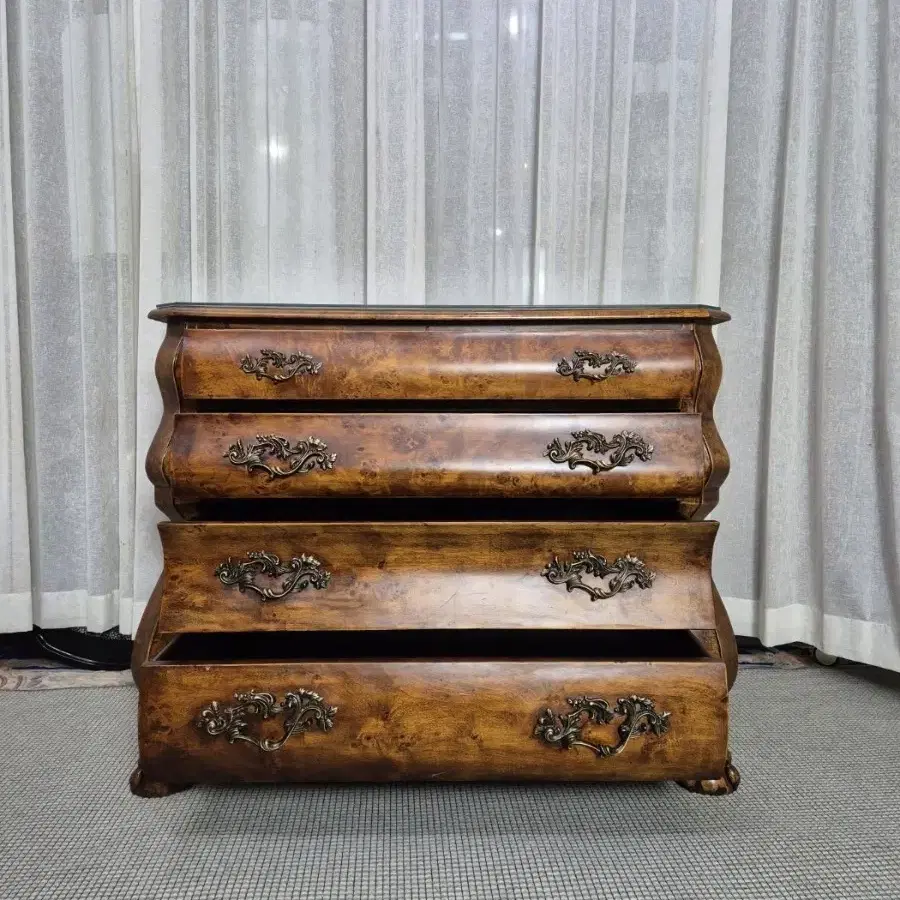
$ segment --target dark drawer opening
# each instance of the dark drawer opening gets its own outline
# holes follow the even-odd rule
[[[622,500],[598,498],[588,500],[512,498],[480,498],[478,504],[467,498],[423,498],[394,497],[390,498],[318,498],[301,502],[291,499],[236,499],[195,501],[183,512],[188,520],[227,522],[324,522],[456,522],[479,521],[583,521],[669,521],[681,519],[677,499],[659,500],[648,499]]]
[[[621,661],[648,660],[691,660],[708,658],[709,654],[689,631],[656,630],[561,631],[549,630],[421,630],[417,631],[376,631],[241,633],[177,634],[156,660],[163,662],[206,662],[382,660],[388,661],[419,660],[446,661],[487,660],[598,660]]]
[[[376,400],[364,399],[342,400],[309,398],[297,399],[184,399],[181,405],[181,412],[216,413],[307,413],[314,414],[337,413],[421,413],[432,412],[452,414],[489,412],[494,413],[576,414],[630,412],[669,412],[690,411],[690,398],[678,399],[601,399],[585,396],[585,398],[528,400],[503,400],[487,397],[480,399],[436,400]]]

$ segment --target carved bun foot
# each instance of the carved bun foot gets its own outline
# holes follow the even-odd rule
[[[734,793],[740,785],[741,777],[737,768],[733,765],[730,751],[727,756],[723,775],[717,778],[709,779],[679,781],[678,784],[689,791],[709,796],[720,796]]]
[[[129,783],[131,791],[134,795],[145,798],[162,798],[188,789],[192,785],[186,784],[176,784],[148,779],[139,766],[130,776]]]

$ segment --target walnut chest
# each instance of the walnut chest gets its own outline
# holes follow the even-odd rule
[[[133,668],[140,689],[139,766],[131,779],[134,793],[157,797],[197,782],[448,780],[672,780],[703,793],[729,793],[740,779],[728,756],[728,691],[737,666],[734,638],[709,568],[718,523],[702,519],[715,504],[729,463],[711,414],[722,371],[711,328],[729,317],[708,307],[496,308],[372,308],[168,305],[151,314],[168,325],[156,370],[166,409],[146,463],[159,506],[171,520],[160,525],[165,567],[136,638]]]

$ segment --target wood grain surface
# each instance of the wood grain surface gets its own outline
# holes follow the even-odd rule
[[[199,664],[148,663],[141,683],[140,766],[148,778],[171,783],[248,781],[527,780],[685,779],[716,776],[723,770],[727,744],[727,693],[724,664],[717,661],[651,662],[548,661],[368,661]],[[269,691],[278,699],[297,689],[313,690],[337,710],[332,730],[292,735],[280,750],[267,752],[245,742],[229,743],[224,735],[210,736],[195,725],[202,708],[213,700],[227,707],[236,691]],[[652,699],[658,712],[670,712],[670,727],[666,735],[634,735],[619,755],[602,758],[586,747],[563,749],[548,745],[533,735],[538,716],[548,707],[559,714],[567,711],[566,698],[584,695],[610,703],[635,694]],[[281,731],[283,715],[264,722],[250,720],[247,734],[276,738]],[[615,744],[619,717],[611,725],[585,727],[585,738]]]
[[[452,628],[580,628],[713,629],[716,624],[710,560],[717,522],[680,523],[331,523],[160,524],[166,571],[159,628],[164,633],[184,632]],[[223,584],[214,572],[228,558],[246,562],[250,551],[274,552],[284,564],[307,553],[317,558],[332,577],[324,589],[307,588],[276,600],[263,600],[257,592]],[[555,557],[572,563],[574,551],[587,549],[613,563],[629,554],[637,556],[655,576],[649,588],[634,587],[594,601],[586,592],[550,582],[541,573]],[[278,588],[285,579],[254,575],[257,586]],[[583,575],[585,586],[608,586],[609,580]]]
[[[701,416],[705,450],[707,454],[710,475],[699,498],[692,498],[681,502],[681,515],[686,518],[703,518],[713,510],[718,502],[720,487],[729,473],[730,463],[727,451],[715,424],[713,411],[722,376],[722,361],[710,326],[699,326],[694,329],[701,366],[700,377],[696,399],[696,410]]]
[[[534,321],[549,321],[555,324],[565,324],[579,322],[612,321],[617,323],[688,322],[722,323],[731,317],[720,308],[702,305],[677,306],[659,305],[556,306],[430,306],[414,305],[392,306],[373,306],[285,304],[214,304],[174,303],[160,305],[149,312],[149,318],[162,321],[175,320],[201,324],[261,324],[298,322],[319,324],[326,323],[442,323],[517,324]]]
[[[181,404],[176,369],[176,362],[183,337],[184,324],[174,319],[168,323],[165,336],[155,359],[155,375],[163,403],[162,416],[145,461],[145,471],[155,490],[155,501],[158,508],[171,519],[178,519],[181,515],[174,505],[171,486],[164,474],[164,464],[175,427],[175,416]]]
[[[691,405],[699,378],[699,359],[690,325],[627,327],[619,325],[569,327],[535,325],[475,328],[384,327],[244,329],[187,329],[179,362],[182,396],[193,399],[326,400],[613,400],[667,401]],[[617,374],[600,381],[561,375],[556,368],[563,359],[572,362],[578,349],[599,354],[614,352],[626,356],[635,363],[634,371]],[[242,371],[242,360],[258,361],[266,348],[286,355],[304,353],[321,366],[316,374],[299,374],[279,382]],[[596,374],[597,369],[585,368],[583,372]]]
[[[169,325],[156,368],[165,411],[146,463],[159,506],[170,517],[221,519],[160,525],[166,567],[136,636],[133,666],[140,693],[138,794],[161,797],[193,782],[461,780],[678,780],[690,785],[719,783],[727,769],[728,695],[737,661],[733,632],[709,571],[717,523],[696,521],[712,510],[730,462],[712,416],[722,368],[711,327],[729,316],[711,307],[337,307],[172,304],[150,314]],[[198,729],[200,712],[214,702],[224,718],[236,692],[270,691],[278,701],[295,690],[314,690],[336,709],[333,728],[293,734],[274,751]],[[571,713],[567,700],[583,695],[615,705],[621,698],[646,697],[671,718],[664,734],[634,733],[620,753],[603,756],[582,745],[560,750],[534,735],[539,715]],[[327,585],[266,600],[217,566],[248,561],[251,550],[275,554],[283,563],[312,554],[330,574]],[[541,574],[556,556],[563,565],[585,549],[613,564],[631,554],[656,574],[651,584],[596,598]],[[336,455],[333,467],[273,478],[228,460],[228,449],[240,441],[247,449],[262,435],[276,435],[295,445],[313,436]],[[550,461],[547,446],[586,430],[606,437],[633,431],[655,448],[650,456],[602,472]],[[635,371],[592,382],[556,371],[577,350],[624,354],[635,362]],[[309,354],[321,369],[276,382],[251,370],[263,350]],[[575,717],[579,738],[600,745],[617,744],[622,716],[600,725]],[[278,738],[287,715],[280,709],[265,721],[252,716],[232,737]],[[253,584],[282,590],[290,571],[264,576],[253,569]],[[370,512],[369,504],[424,506],[420,515]],[[534,502],[527,515],[485,514]],[[583,573],[582,585],[609,587],[609,579]],[[443,505],[470,506],[453,522]],[[353,503],[366,509],[335,522]],[[286,465],[264,453],[261,463]],[[606,459],[586,449],[584,460]]]
[[[699,415],[671,413],[597,414],[417,413],[295,414],[205,414],[176,415],[174,434],[164,466],[165,476],[177,499],[224,497],[456,496],[487,497],[578,497],[580,503],[591,497],[683,498],[700,496],[710,474]],[[258,434],[286,437],[293,444],[310,436],[323,440],[337,457],[332,471],[318,470],[271,480],[264,472],[250,472],[225,458],[230,446],[239,440],[247,447]],[[553,438],[564,442],[583,429],[601,433],[608,439],[624,431],[634,431],[655,447],[650,461],[634,459],[630,464],[595,474],[585,467],[554,463],[545,454]]]

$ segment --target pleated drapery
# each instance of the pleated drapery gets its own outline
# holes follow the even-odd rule
[[[30,630],[34,622],[47,628],[81,626],[100,632],[118,624],[130,631],[134,606],[134,507],[136,464],[135,323],[137,315],[137,158],[130,0],[95,2],[51,2],[47,0],[7,0],[0,11],[0,284],[2,288],[0,384],[3,401],[0,423],[0,631]]]
[[[898,146],[896,97],[900,72],[899,13],[885,0],[223,0],[7,0],[0,60],[0,310],[4,356],[0,370],[0,512],[10,535],[0,550],[0,631],[55,623],[131,629],[160,571],[155,507],[141,464],[161,412],[152,367],[162,330],[144,316],[158,302],[523,304],[719,303],[735,317],[718,331],[726,371],[716,417],[732,455],[732,474],[723,489],[714,574],[739,631],[775,643],[801,639],[834,653],[898,669],[898,375]]]
[[[198,3],[165,0],[143,6],[141,89],[144,191],[155,233],[144,260],[167,299],[395,304],[674,303],[717,302],[731,2],[548,0],[283,0]]]
[[[900,106],[900,9],[896,4],[865,0],[825,2],[818,0],[734,0],[721,304],[736,320],[718,331],[726,366],[717,419],[732,454],[732,472],[716,514],[723,522],[715,563],[715,574],[739,633],[757,634],[770,645],[799,639],[840,655],[900,670],[900,569],[897,552],[900,505],[900,391],[896,362],[900,357]]]

